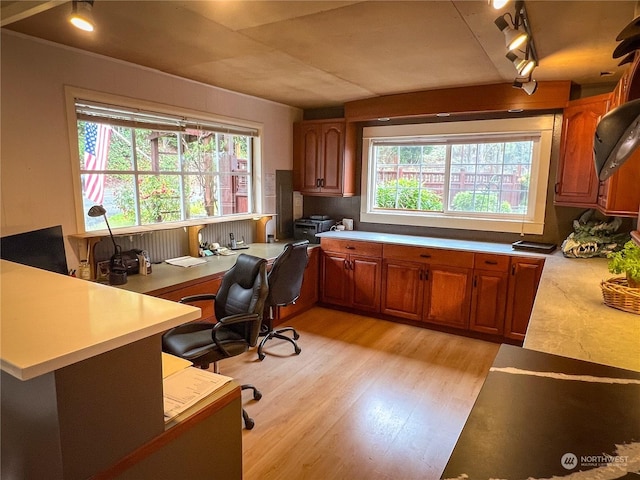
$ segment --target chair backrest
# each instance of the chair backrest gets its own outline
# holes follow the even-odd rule
[[[245,254],[240,254],[234,266],[226,272],[222,280],[221,285],[217,293],[214,307],[216,318],[220,319],[231,315],[245,313],[258,314],[258,319],[250,324],[239,324],[226,327],[243,336],[251,346],[255,346],[259,335],[266,300],[268,293],[268,285],[266,271],[267,263],[265,259]]]
[[[301,241],[293,242],[286,245],[283,251],[275,260],[268,274],[269,294],[267,300],[267,306],[286,305],[291,304],[299,297],[305,269],[309,261],[307,251],[309,240],[303,240]]]

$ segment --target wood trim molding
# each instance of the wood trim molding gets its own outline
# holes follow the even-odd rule
[[[367,121],[382,118],[401,118],[434,115],[439,113],[466,114],[497,112],[503,112],[516,109],[521,109],[526,111],[563,109],[569,99],[571,81],[550,81],[548,82],[538,82],[538,88],[534,95],[528,95],[520,89],[513,88],[510,83],[450,88],[389,95],[345,103],[345,117],[348,122]]]

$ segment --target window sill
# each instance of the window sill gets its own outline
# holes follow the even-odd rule
[[[529,220],[503,219],[492,219],[465,217],[448,217],[440,215],[433,215],[425,214],[421,215],[409,214],[385,213],[371,213],[361,212],[360,222],[383,224],[417,226],[439,228],[461,229],[466,230],[500,232],[507,233],[542,234],[544,229],[544,223],[541,223]]]
[[[157,231],[169,230],[181,228],[186,228],[218,223],[225,223],[234,221],[253,220],[266,222],[277,214],[244,214],[230,216],[205,218],[192,220],[140,226],[136,226],[112,229],[114,237],[123,236],[140,235]],[[72,234],[68,236],[77,239],[85,239],[109,236],[109,230],[96,230],[94,231]]]

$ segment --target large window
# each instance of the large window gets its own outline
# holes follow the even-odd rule
[[[363,221],[371,222],[418,225],[511,232],[542,233],[552,124],[552,116],[532,119],[500,120],[377,127],[364,128],[363,164],[365,168],[363,183],[364,200],[362,206]]]
[[[79,157],[79,168],[85,231],[105,229],[104,218],[90,218],[87,213],[92,204],[102,204],[107,210],[111,228],[138,226],[233,215],[250,214],[254,212],[252,179],[254,155],[258,134],[257,129],[211,121],[164,114],[76,99],[75,103]]]

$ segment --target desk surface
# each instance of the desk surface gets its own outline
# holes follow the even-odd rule
[[[582,471],[580,478],[629,478],[625,474],[640,471],[640,411],[637,407],[640,396],[640,373],[533,351],[508,345],[502,345],[441,478],[454,479],[487,479],[564,478]]]
[[[152,275],[130,275],[126,284],[119,286],[120,289],[141,293],[157,295],[165,290],[181,285],[185,286],[192,282],[199,282],[222,275],[234,265],[239,254],[243,253],[271,260],[276,258],[283,250],[286,243],[257,243],[248,245],[249,249],[237,250],[236,254],[228,256],[213,256],[205,258],[206,264],[189,267],[183,267],[162,263],[152,265]]]
[[[199,318],[200,310],[194,307],[135,293],[1,260],[1,318],[0,363],[2,370],[21,380],[27,380],[162,332],[177,325]]]

